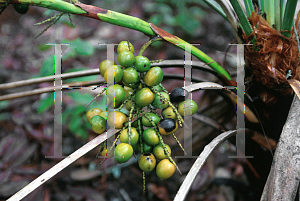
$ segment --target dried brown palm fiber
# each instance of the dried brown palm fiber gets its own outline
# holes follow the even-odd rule
[[[243,36],[246,43],[250,43],[255,36],[255,45],[245,47],[246,67],[250,67],[253,73],[252,78],[261,83],[268,88],[281,92],[283,94],[291,94],[294,92],[287,81],[287,75],[290,71],[292,79],[300,80],[300,70],[299,53],[298,53],[296,37],[294,32],[292,29],[290,38],[285,37],[282,33],[271,27],[263,17],[256,12],[253,12],[249,20],[253,31],[249,37]],[[299,20],[299,16],[296,22],[297,24]]]

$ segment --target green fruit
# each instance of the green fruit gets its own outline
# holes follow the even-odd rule
[[[98,115],[102,116],[99,114],[103,111],[101,109],[97,108],[92,108],[94,109],[90,109],[86,114],[86,118],[89,123],[90,121],[90,120],[93,116]]]
[[[152,106],[154,106],[156,108],[160,109],[164,109],[168,107],[169,105],[169,103],[167,102],[157,94],[155,94],[155,97],[153,103],[152,101]],[[159,92],[164,98],[170,101],[170,99],[168,94],[164,92]]]
[[[124,88],[120,85],[118,84],[114,84],[116,85],[110,85],[107,89],[107,94],[108,98],[112,101],[113,100],[116,102],[122,102],[125,98],[125,93]]]
[[[118,129],[119,129],[123,128],[123,124],[127,122],[127,118],[125,114],[121,112],[117,111],[113,111],[115,112],[111,112],[108,114],[107,121],[108,125],[113,128]]]
[[[25,4],[27,5],[23,4],[13,4],[13,6],[15,10],[16,11],[21,14],[23,14],[27,13],[28,9],[29,9],[29,5]]]
[[[153,86],[152,88],[158,91],[159,92],[163,91],[162,87],[158,84],[158,85]]]
[[[141,56],[136,56],[135,59],[135,61],[134,65],[136,68],[138,72],[146,72],[150,69],[151,65],[149,59],[147,57]]]
[[[101,116],[106,120],[107,120],[107,111],[103,111],[98,115]]]
[[[146,172],[150,172],[154,169],[156,164],[156,160],[154,156],[152,155],[154,154],[149,153],[145,153],[141,155],[138,161],[139,166],[142,171]]]
[[[149,128],[145,130],[144,131],[142,135],[144,142],[148,144],[149,145],[155,145],[159,144],[160,141],[158,136],[155,130],[151,128]]]
[[[138,73],[133,67],[130,67],[123,70],[123,77],[122,81],[125,83],[129,84],[133,84],[139,82],[140,80]]]
[[[145,143],[143,143],[143,153],[151,153],[153,149],[153,146],[151,145],[149,145]],[[141,150],[141,146],[138,147],[139,151],[141,151],[140,148]]]
[[[153,152],[152,152],[156,158],[161,160],[163,159],[167,159],[168,157],[164,150],[163,146],[161,145],[163,144],[159,144],[157,145],[153,148]],[[169,154],[171,155],[171,151],[170,147],[166,144],[165,145],[167,149]]]
[[[155,96],[153,92],[148,88],[143,88],[137,92],[135,96],[135,102],[137,106],[144,107],[150,105],[153,101]]]
[[[99,70],[102,77],[104,77],[105,71],[106,73],[107,68],[113,65],[115,65],[115,63],[113,61],[109,60],[104,60],[100,63],[99,68]]]
[[[121,51],[123,52],[119,53],[118,57],[118,61],[121,66],[125,67],[129,67],[133,66],[134,62],[135,62],[135,58],[132,52],[128,51]]]
[[[176,168],[175,165],[170,162],[169,159],[163,159],[163,160],[159,162],[156,168],[156,173],[159,178],[163,180],[168,178],[172,176],[175,172]]]
[[[124,163],[128,161],[132,156],[133,154],[133,150],[132,146],[126,143],[120,143],[120,144],[116,146],[115,150],[114,157],[116,161],[116,162],[120,163]]]
[[[130,87],[124,86],[125,95],[125,99],[134,93],[134,90],[131,88]]]
[[[132,100],[130,100],[126,102],[125,107],[128,111],[130,111],[133,105],[133,104]]]
[[[106,120],[102,117],[98,115],[94,116],[90,119],[91,126],[92,124],[92,129],[95,133],[100,134],[104,132],[105,130],[106,132]]]
[[[108,67],[106,71],[105,70],[104,78],[106,82],[108,82],[108,78],[112,80],[113,79],[114,79],[114,83],[117,83],[121,81],[123,76],[123,71],[120,66],[116,65],[115,65]],[[111,76],[111,77],[109,76],[110,74]]]
[[[169,118],[165,118],[161,120],[160,120],[158,124],[158,129],[160,134],[164,135],[168,135],[172,134],[176,132],[178,128],[178,122],[173,119]]]
[[[132,123],[132,127],[138,128],[138,121],[137,120]]]
[[[154,86],[160,84],[163,79],[164,74],[163,73],[162,69],[159,67],[153,67],[145,74],[144,79],[144,81],[147,86]]]
[[[153,113],[144,113],[146,114],[142,116],[142,124],[147,127],[153,127],[153,126],[150,121],[149,121],[147,117],[148,117],[153,121],[156,126],[157,124],[161,119],[159,116]]]
[[[139,139],[139,135],[136,129],[137,128],[133,128],[132,126],[131,130],[130,134],[131,132],[130,140],[131,138],[131,145],[133,145],[137,144],[137,143]],[[120,141],[123,143],[129,143],[129,138],[128,129],[125,129],[121,131],[120,136]]]
[[[139,142],[133,145],[131,145],[133,148],[134,152],[138,152],[139,150],[140,145]]]
[[[117,53],[119,54],[124,51],[128,51],[132,52],[133,55],[134,53],[134,48],[132,44],[130,42],[126,41],[121,41],[118,46],[117,49]]]
[[[110,100],[107,96],[107,107],[112,108],[117,108],[123,103],[121,102],[114,101],[114,99]]]
[[[170,118],[176,120],[177,119],[177,115],[176,114],[173,110],[172,107],[168,107],[162,110],[162,116],[165,118]]]
[[[108,141],[106,145],[106,142],[104,142],[104,145],[101,150],[101,156],[102,156],[110,158],[114,156],[114,151],[113,147],[111,150],[111,148],[113,144],[113,143]]]
[[[197,103],[194,101],[190,99],[187,99],[187,100],[180,102],[178,106],[178,111],[181,115],[186,116],[191,115],[196,113],[198,109]]]
[[[126,83],[123,81],[122,82],[126,87],[135,88],[139,87],[140,83],[140,82],[130,84]]]

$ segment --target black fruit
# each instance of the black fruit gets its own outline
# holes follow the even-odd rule
[[[28,9],[29,9],[29,5],[19,4],[13,4],[13,6],[15,10],[16,11],[21,14],[23,14],[27,13]]]
[[[180,87],[176,87],[178,88],[175,88],[171,91],[170,96],[170,101],[173,102],[180,102],[185,100],[186,99],[184,98],[189,96],[189,92],[186,90]]]

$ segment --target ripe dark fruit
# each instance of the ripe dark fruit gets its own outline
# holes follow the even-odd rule
[[[29,9],[29,5],[21,4],[13,4],[13,6],[15,10],[16,11],[21,14],[23,14],[27,13],[28,9]]]
[[[172,134],[176,132],[178,128],[178,122],[173,119],[169,118],[165,118],[163,119],[158,123],[158,127],[159,131],[162,135],[168,135]]]
[[[175,88],[171,91],[170,96],[170,97],[171,102],[180,102],[185,100],[186,99],[184,98],[189,96],[189,92],[186,90],[180,87],[176,87],[178,88]]]
[[[161,160],[158,164],[156,168],[156,173],[159,178],[163,180],[168,178],[172,176],[175,172],[176,168],[175,165],[170,162],[169,159],[165,159]]]
[[[150,172],[155,168],[156,164],[156,160],[153,154],[149,153],[145,153],[141,155],[138,161],[139,166],[142,171],[146,172]]]
[[[115,151],[114,157],[116,161],[116,162],[120,163],[124,163],[126,162],[131,158],[133,154],[133,150],[132,146],[126,143],[120,143],[120,144],[116,146]]]
[[[135,61],[134,65],[136,68],[138,72],[146,72],[150,69],[151,65],[149,59],[147,57],[141,56],[136,56],[135,59]]]

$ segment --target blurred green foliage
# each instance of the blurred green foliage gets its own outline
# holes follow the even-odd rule
[[[195,1],[183,0],[179,1],[169,0],[158,0],[154,2],[148,2],[143,4],[143,8],[146,14],[150,15],[149,22],[151,22],[157,26],[173,34],[175,32],[175,29],[181,29],[190,36],[194,36],[198,35],[201,28],[201,21],[204,17],[206,12],[202,9],[208,7],[204,2],[200,1]]]

